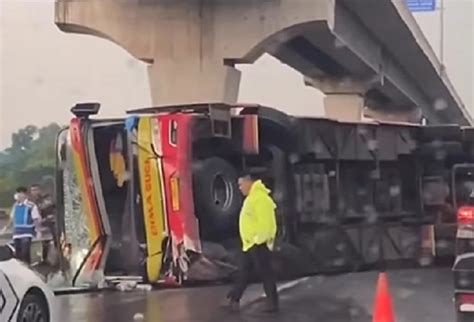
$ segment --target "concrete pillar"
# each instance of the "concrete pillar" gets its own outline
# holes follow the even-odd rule
[[[325,116],[329,118],[341,121],[356,122],[361,121],[363,117],[364,105],[364,99],[361,95],[357,94],[326,94],[326,96],[324,99],[324,104]]]
[[[210,103],[219,102],[231,104],[237,102],[241,75],[240,71],[231,66],[227,66],[220,62],[214,60],[199,62],[191,59],[189,60],[165,60],[158,64],[152,64],[149,68],[149,76],[152,100],[156,106],[173,105],[187,103]]]
[[[141,1],[131,0],[56,0],[56,23],[60,29],[66,32],[87,34],[111,40],[121,46],[137,58],[150,64],[149,70],[151,94],[155,106],[174,104],[205,103],[214,102],[237,103],[241,72],[234,68],[235,63],[252,63],[265,52],[266,48],[279,48],[281,44],[312,24],[327,21],[335,5],[333,0],[303,1],[286,0],[252,1],[166,0]]]
[[[305,77],[305,84],[318,89],[325,93],[324,104],[325,116],[329,118],[341,121],[358,122],[363,119],[363,112],[365,108],[365,103],[364,96],[368,87],[368,82],[366,82],[349,78],[336,78],[322,77],[314,78]]]

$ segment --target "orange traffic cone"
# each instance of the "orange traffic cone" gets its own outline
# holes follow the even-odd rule
[[[373,316],[373,322],[395,322],[395,319],[392,304],[392,299],[389,290],[388,278],[386,273],[380,273],[379,275],[375,297]]]

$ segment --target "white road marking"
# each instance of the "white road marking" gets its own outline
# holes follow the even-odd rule
[[[297,286],[309,280],[309,277],[305,277],[301,278],[284,283],[277,286],[277,291],[278,293],[282,293],[284,291],[288,290]],[[258,298],[251,300],[248,301],[248,303],[254,302],[255,301],[259,299],[265,298],[265,293],[263,292]]]

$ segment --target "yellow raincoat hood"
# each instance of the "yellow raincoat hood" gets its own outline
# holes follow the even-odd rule
[[[273,250],[274,241],[277,231],[276,218],[275,214],[276,206],[270,195],[270,190],[266,188],[262,181],[258,180],[253,184],[249,193],[244,202],[240,215],[239,225],[241,238],[244,252],[249,250],[252,246],[266,243],[270,250]]]

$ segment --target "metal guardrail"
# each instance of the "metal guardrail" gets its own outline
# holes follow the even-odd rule
[[[0,233],[0,243],[9,242],[11,242],[13,238],[13,233],[11,232],[8,232],[4,233]],[[41,235],[41,237],[35,237],[32,239],[32,243],[36,243],[41,242],[50,241],[52,240],[52,236],[49,234]]]
[[[31,250],[31,261],[32,265],[40,263],[43,259],[43,243],[45,242],[52,241],[52,237],[51,234],[41,234],[40,236],[32,239]],[[0,245],[5,244],[13,244],[13,232],[7,232],[5,233],[0,233]]]

